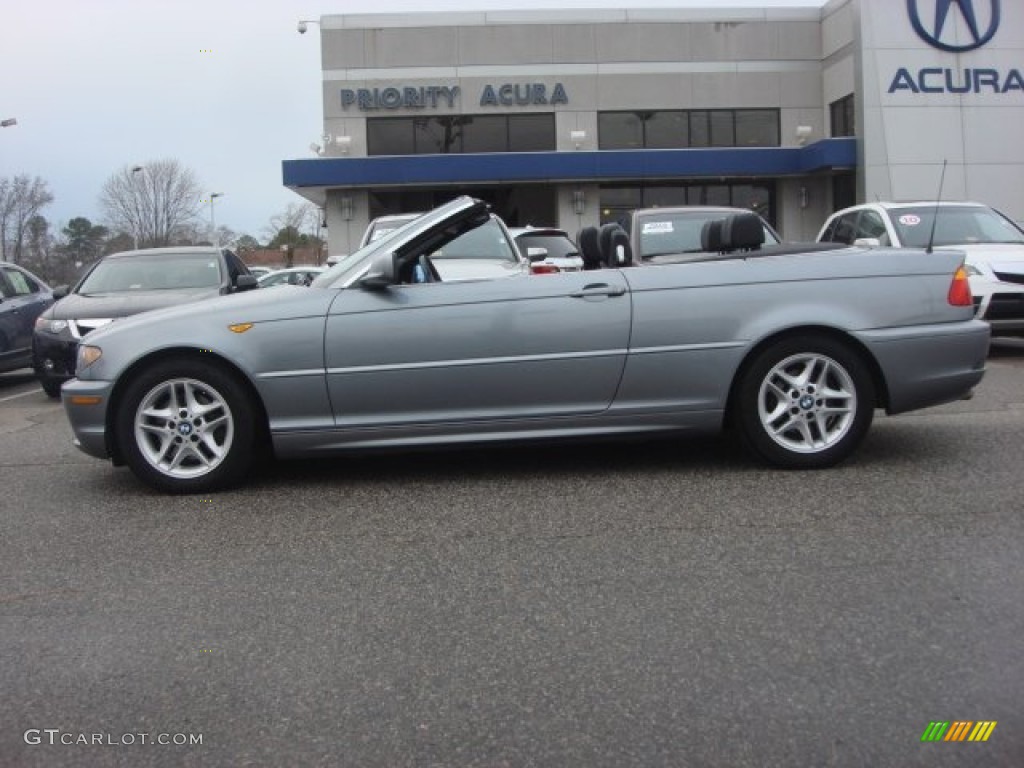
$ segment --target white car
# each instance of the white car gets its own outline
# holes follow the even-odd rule
[[[990,323],[993,335],[1024,335],[1024,230],[1006,216],[989,206],[974,202],[932,202],[901,203],[885,202],[866,203],[841,210],[831,215],[816,238],[820,242],[838,242],[863,246],[932,247],[963,251],[977,317]]]
[[[523,228],[510,228],[509,232],[515,240],[521,254],[525,256],[530,263],[530,272],[536,274],[554,273],[562,271],[579,271],[583,269],[583,261],[576,243],[564,230],[559,229],[527,226]]]
[[[406,224],[420,217],[423,213],[405,213],[380,216],[370,222],[359,245],[360,248],[402,227]]]
[[[258,287],[265,288],[281,285],[294,285],[307,286],[326,268],[317,266],[297,266],[299,267],[285,268],[271,272],[259,278]]]

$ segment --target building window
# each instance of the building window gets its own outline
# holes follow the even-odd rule
[[[718,184],[696,183],[623,186],[602,186],[600,190],[600,223],[628,221],[630,211],[639,208],[697,205],[729,206],[751,210],[758,213],[775,227],[775,208],[776,190],[774,182],[752,182],[744,180],[727,181]]]
[[[855,126],[854,95],[851,94],[830,104],[831,137],[847,137],[856,135]]]
[[[553,113],[527,113],[510,115],[446,115],[425,117],[367,119],[367,141],[368,155],[454,154],[485,152],[553,151],[555,147],[555,121]]]
[[[717,110],[606,112],[598,113],[598,140],[600,149],[641,149],[721,147],[763,147],[780,146],[780,111],[773,109],[728,109]]]

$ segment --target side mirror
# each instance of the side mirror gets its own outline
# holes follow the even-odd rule
[[[373,259],[369,270],[359,282],[361,289],[374,291],[384,290],[397,283],[395,263],[397,256],[389,252],[378,256]]]
[[[547,257],[548,253],[547,249],[543,247],[527,247],[527,258],[530,263],[544,260]]]
[[[881,243],[878,238],[870,237],[865,238],[856,238],[853,243],[854,246],[869,247],[879,247]]]
[[[236,291],[244,291],[254,289],[258,287],[258,279],[256,276],[249,274],[241,274],[236,277],[234,286]]]
[[[63,298],[69,294],[69,285],[60,285],[53,289],[52,293],[54,300],[57,300]]]

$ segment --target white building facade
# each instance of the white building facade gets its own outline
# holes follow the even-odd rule
[[[369,220],[378,215],[427,209],[461,193],[481,197],[511,225],[559,226],[573,234],[583,226],[619,219],[629,208],[684,204],[727,204],[758,210],[789,240],[812,240],[830,211],[867,199],[934,199],[944,163],[943,199],[980,199],[1024,221],[1024,0],[834,0],[822,8],[583,10],[324,16],[320,22],[323,69],[324,131],[319,157],[284,162],[284,183],[324,208],[331,254],[353,251]]]

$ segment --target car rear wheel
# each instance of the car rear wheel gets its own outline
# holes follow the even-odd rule
[[[174,493],[199,493],[227,487],[242,479],[251,464],[255,438],[255,413],[249,395],[230,373],[219,367],[187,359],[163,361],[135,378],[125,391],[117,418],[116,434],[127,464],[140,479],[157,489]]]
[[[761,351],[746,369],[740,381],[735,404],[739,432],[748,448],[764,460],[783,468],[822,468],[832,466],[847,458],[863,439],[873,419],[875,403],[874,385],[869,371],[861,357],[847,345],[824,336],[808,335],[780,340]]]

